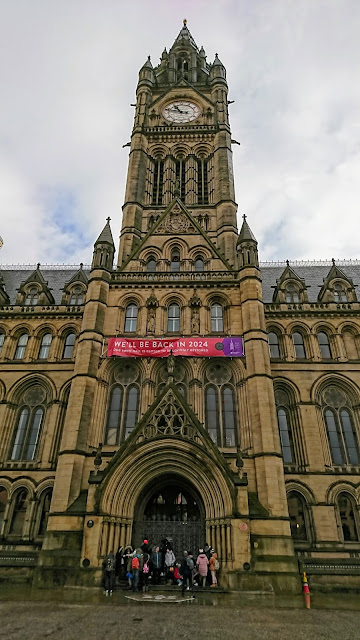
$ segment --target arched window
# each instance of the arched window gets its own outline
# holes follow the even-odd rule
[[[123,389],[121,386],[116,386],[111,390],[110,400],[108,410],[106,428],[105,443],[109,445],[116,445],[119,440],[119,434],[121,422],[122,407]]]
[[[2,332],[0,332],[0,355],[1,353],[5,339],[5,334]]]
[[[273,358],[281,358],[280,351],[279,339],[278,334],[272,331],[268,333],[268,340],[270,353],[270,357]]]
[[[229,447],[235,447],[236,445],[235,411],[234,394],[232,387],[228,386],[222,387],[222,409],[224,440],[224,446]]]
[[[207,430],[212,441],[221,447],[220,432],[219,418],[218,403],[218,390],[210,385],[206,390],[206,422]]]
[[[176,303],[171,303],[168,308],[168,320],[167,329],[169,333],[174,332],[179,332],[180,330],[180,306]]]
[[[282,453],[285,464],[290,464],[294,462],[294,451],[292,438],[292,434],[289,421],[288,411],[283,407],[277,407],[277,413],[278,423]]]
[[[300,302],[298,290],[293,284],[288,284],[286,288],[285,293],[286,302],[289,303],[298,303]]]
[[[329,338],[327,334],[328,333],[326,333],[322,331],[317,334],[322,359],[331,359],[332,357]]]
[[[238,425],[235,394],[231,370],[225,363],[213,362],[208,367],[206,371],[205,404],[205,414],[206,428],[212,441],[220,447],[237,447],[237,437]]]
[[[176,272],[180,271],[180,254],[179,249],[175,248],[174,248],[171,253],[171,270],[172,272]]]
[[[27,461],[34,460],[39,439],[44,413],[43,407],[36,407],[32,409],[29,407],[24,407],[21,411],[19,417],[15,437],[11,455],[11,460],[23,460]]]
[[[222,306],[218,302],[211,305],[210,317],[211,315],[211,333],[221,333],[224,331],[223,310]]]
[[[204,270],[204,262],[202,258],[203,257],[197,257],[195,260],[194,267],[195,265],[195,271],[198,272],[203,272]]]
[[[31,287],[28,291],[25,300],[24,304],[27,305],[36,305],[38,302],[38,289],[35,287]]]
[[[353,504],[350,496],[345,493],[340,493],[337,499],[337,505],[339,514],[343,537],[343,541],[358,541],[358,536]]]
[[[51,333],[47,333],[42,337],[38,358],[41,359],[47,359],[49,355],[50,346],[52,341],[52,335]]]
[[[27,507],[27,492],[24,488],[16,493],[14,508],[9,531],[9,534],[20,537],[23,535],[23,531],[25,522]]]
[[[133,430],[135,426],[137,421],[138,407],[138,400],[139,394],[138,387],[134,385],[128,388],[126,397],[125,414],[124,420],[125,422],[124,427],[125,435],[125,439],[130,435]]]
[[[295,331],[292,335],[295,352],[296,359],[305,359],[306,357],[303,335],[299,332]]]
[[[156,272],[156,267],[157,265],[156,260],[152,255],[148,260],[146,265],[146,269],[148,273]]]
[[[133,303],[132,303],[127,306],[125,314],[125,324],[124,331],[127,333],[133,332],[132,333],[136,332],[137,325],[137,321],[138,309],[137,305]]]
[[[44,536],[46,532],[50,509],[52,496],[52,490],[47,490],[44,495],[42,499],[41,506],[41,512],[39,521],[38,534],[40,536]]]
[[[303,541],[308,541],[308,538],[306,522],[306,506],[303,498],[299,493],[295,492],[290,492],[287,499],[288,503],[288,508],[290,520],[291,535],[294,540]]]
[[[83,289],[79,286],[75,286],[77,287],[74,287],[71,294],[70,303],[68,303],[72,306],[74,306],[81,305],[83,302]]]
[[[343,287],[340,283],[335,283],[333,291],[334,301],[338,303],[347,302],[348,302],[348,297],[346,292]]]
[[[8,497],[7,491],[4,487],[0,486],[0,537],[2,534],[2,530],[4,518],[5,511],[7,503]]]
[[[18,340],[14,358],[18,360],[23,359],[25,355],[26,348],[28,340],[28,336],[29,337],[27,333],[22,333],[24,334],[21,334]]]
[[[107,445],[116,446],[125,438],[129,436],[135,427],[138,419],[139,401],[139,389],[137,385],[131,385],[125,388],[121,385],[116,385],[111,391],[108,409],[106,425],[105,442]]]
[[[337,387],[332,386],[325,389],[322,398],[324,409],[324,418],[330,447],[332,462],[336,465],[358,465],[360,464],[358,443],[350,401],[345,392]]]
[[[65,359],[71,359],[73,356],[73,354],[75,342],[76,337],[74,333],[70,333],[66,335],[63,352],[62,358]]]

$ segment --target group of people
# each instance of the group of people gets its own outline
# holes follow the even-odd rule
[[[112,595],[116,579],[127,578],[129,587],[134,591],[148,591],[150,578],[152,584],[159,585],[163,581],[168,584],[174,584],[182,587],[182,595],[187,589],[193,591],[194,586],[207,586],[216,587],[218,583],[217,578],[217,573],[219,569],[219,563],[216,552],[206,544],[204,549],[200,549],[196,557],[189,551],[184,551],[181,563],[177,560],[170,541],[164,540],[161,546],[156,546],[153,550],[150,546],[148,540],[144,539],[143,544],[134,550],[130,547],[124,549],[120,548],[115,555],[111,550],[103,562],[103,586],[105,595]]]

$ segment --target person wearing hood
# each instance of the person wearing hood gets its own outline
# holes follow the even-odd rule
[[[115,576],[115,557],[112,549],[108,554],[103,564],[104,566],[104,592],[106,596],[112,595],[113,591]]]
[[[172,549],[168,547],[166,550],[165,557],[165,565],[166,573],[168,581],[173,581],[174,563],[175,565],[176,559],[174,553]]]
[[[206,580],[208,569],[209,560],[208,559],[203,549],[199,549],[199,555],[197,559],[196,563],[198,567],[200,578],[200,583],[203,588],[206,584]]]
[[[216,572],[219,566],[219,563],[217,557],[217,553],[213,552],[211,557],[209,561],[209,566],[211,574],[212,580],[211,588],[212,587],[216,587],[217,585],[217,581]]]

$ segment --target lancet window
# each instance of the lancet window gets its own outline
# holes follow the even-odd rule
[[[343,538],[344,542],[351,541],[358,541],[358,531],[354,512],[354,508],[353,501],[349,494],[344,492],[339,494],[336,504],[338,511],[342,533]]]
[[[125,314],[125,324],[124,331],[127,333],[132,333],[136,332],[137,324],[138,308],[136,304],[132,303],[127,306]]]
[[[206,427],[210,437],[214,443],[221,447],[236,447],[238,438],[237,433],[237,413],[235,395],[231,370],[222,364],[218,363],[213,363],[207,370],[206,376],[205,397],[205,407]]]
[[[344,390],[333,386],[329,386],[324,391],[322,395],[323,413],[328,438],[332,461],[334,465],[359,465],[360,461],[359,456],[359,448],[358,439],[355,426],[355,417],[350,398]]]
[[[137,382],[139,373],[137,366],[132,362],[124,361],[114,374],[113,383],[110,390],[105,431],[105,443],[108,445],[116,446],[129,436],[135,427],[137,422],[139,409],[139,386]]]
[[[307,517],[308,517],[307,510],[304,499],[298,492],[292,491],[294,492],[289,493],[287,498],[291,532],[292,538],[296,541],[309,541]]]
[[[39,385],[35,385],[24,392],[20,400],[14,435],[10,455],[10,460],[19,460],[30,461],[35,459],[37,451],[45,413],[46,401],[46,394],[43,388]]]

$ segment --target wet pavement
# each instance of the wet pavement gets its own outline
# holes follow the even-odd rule
[[[1,583],[0,588],[0,640],[72,640],[84,638],[88,640],[142,639],[173,640],[181,638],[203,640],[231,640],[240,638],[246,640],[292,640],[296,639],[317,640],[360,640],[360,595],[332,594],[312,594],[312,611],[305,610],[302,595],[285,597],[267,594],[236,592],[229,593],[197,592],[193,601],[185,591],[185,601],[181,601],[181,590],[151,592],[137,595],[138,601],[129,599],[133,594],[128,591],[115,591],[112,597],[106,597],[101,590],[92,588],[69,588],[46,590],[19,585],[8,587]]]

